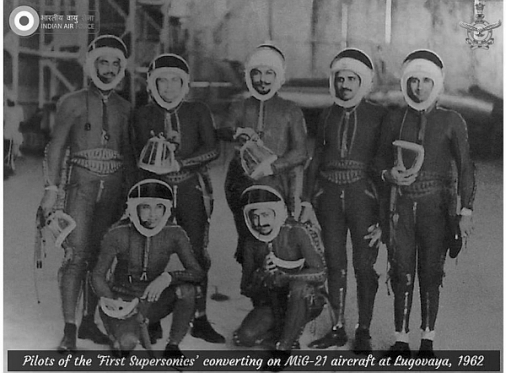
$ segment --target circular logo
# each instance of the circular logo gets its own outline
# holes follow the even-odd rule
[[[484,27],[488,26],[488,22],[484,21],[478,21],[474,23],[475,29],[476,30],[468,31],[468,36],[473,39],[480,43],[483,43],[488,41],[492,35],[491,31],[490,31]]]
[[[9,24],[13,32],[20,36],[29,36],[33,34],[37,29],[40,23],[39,16],[36,11],[32,8],[28,6],[19,6],[12,11],[9,17]]]

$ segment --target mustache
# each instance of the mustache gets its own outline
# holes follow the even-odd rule
[[[270,225],[255,225],[256,230],[257,229],[261,229],[270,228]]]
[[[266,85],[270,85],[273,83],[263,81],[259,81],[257,82],[253,82],[253,86],[254,85],[258,86],[263,85],[261,86]]]
[[[113,72],[109,72],[101,74],[102,76],[109,77],[114,77],[117,75]]]

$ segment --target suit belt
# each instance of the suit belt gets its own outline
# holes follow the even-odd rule
[[[189,170],[185,170],[177,172],[172,172],[167,174],[161,175],[161,179],[167,183],[171,185],[178,184],[197,176],[197,174],[204,170],[197,169],[196,171],[195,169],[190,171]]]
[[[353,183],[362,179],[367,178],[367,172],[364,170],[355,170],[349,169],[347,170],[335,170],[321,171],[320,175],[325,179],[339,185],[343,185]]]
[[[421,171],[418,175],[414,183],[408,186],[402,186],[400,189],[401,193],[404,194],[413,199],[419,198],[442,191],[451,187],[453,176],[451,172],[444,174],[434,172],[426,171]]]
[[[119,160],[98,160],[79,158],[75,157],[70,160],[71,164],[76,166],[81,167],[91,172],[100,176],[105,176],[113,174],[119,170],[123,167],[123,162]]]

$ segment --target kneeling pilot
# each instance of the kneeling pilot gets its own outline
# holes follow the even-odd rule
[[[124,353],[133,350],[140,340],[145,347],[150,346],[147,326],[149,322],[156,322],[173,312],[173,318],[168,342],[165,348],[165,356],[182,356],[178,346],[188,331],[194,313],[195,303],[195,284],[202,280],[204,274],[193,255],[189,238],[183,229],[169,221],[173,204],[173,193],[169,185],[159,180],[147,179],[136,184],[129,192],[127,204],[128,219],[121,220],[110,228],[102,242],[100,255],[93,273],[93,281],[94,289],[100,299],[100,313],[114,350]],[[177,254],[185,270],[169,271],[168,266],[172,254]],[[112,282],[108,280],[107,273],[112,270]],[[116,266],[112,269],[114,259],[118,259]]]
[[[299,347],[299,338],[306,324],[321,313],[324,303],[322,291],[326,277],[325,261],[319,232],[313,227],[299,222],[290,217],[284,199],[277,189],[266,185],[253,185],[242,193],[244,218],[251,233],[257,239],[248,241],[245,246],[241,287],[241,293],[251,298],[254,308],[246,317],[234,335],[234,344],[242,346],[262,345],[282,351],[288,352]]]

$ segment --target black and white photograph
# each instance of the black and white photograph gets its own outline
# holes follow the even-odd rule
[[[501,371],[503,347],[503,0],[3,0],[3,371],[12,371],[107,371],[111,370],[260,371],[301,370],[314,371],[418,371]]]

